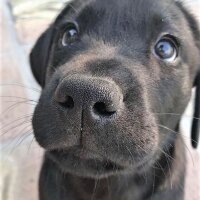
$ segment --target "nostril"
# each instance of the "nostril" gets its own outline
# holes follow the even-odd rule
[[[108,116],[108,117],[113,115],[117,112],[116,111],[112,111],[108,109],[108,105],[107,107],[106,104],[103,102],[99,102],[95,103],[95,104],[93,108],[95,114],[103,116]]]
[[[74,102],[72,97],[70,96],[66,96],[65,100],[63,102],[59,102],[59,104],[63,107],[68,109],[72,109],[74,106]]]

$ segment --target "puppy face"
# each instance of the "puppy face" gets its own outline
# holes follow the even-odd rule
[[[60,14],[57,19],[38,41],[31,55],[32,68],[37,80],[42,85],[43,90],[33,118],[33,126],[36,139],[41,146],[46,149],[48,156],[55,161],[62,170],[82,176],[91,177],[102,177],[117,173],[125,173],[131,171],[141,172],[148,169],[158,158],[165,149],[174,144],[177,136],[174,132],[178,125],[180,118],[161,114],[168,113],[183,113],[190,97],[191,90],[199,68],[199,34],[191,29],[187,17],[187,13],[181,5],[170,0],[164,1],[148,0],[126,0],[122,1],[110,0],[96,0],[82,2],[75,1]]]

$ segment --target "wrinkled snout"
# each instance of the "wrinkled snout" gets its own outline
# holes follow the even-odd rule
[[[122,107],[123,101],[123,97],[122,93],[119,88],[113,81],[102,78],[96,77],[91,77],[80,75],[81,76],[76,75],[72,75],[72,76],[64,78],[60,83],[57,88],[55,92],[55,99],[58,105],[64,108],[65,112],[74,110],[76,112],[70,112],[75,116],[70,116],[72,119],[73,117],[76,119],[77,111],[78,113],[82,110],[86,110],[88,114],[89,112],[90,117],[94,118],[98,117],[105,118],[111,117],[119,113]]]

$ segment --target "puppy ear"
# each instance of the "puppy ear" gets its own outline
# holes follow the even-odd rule
[[[48,65],[50,53],[53,41],[53,34],[55,30],[53,26],[58,23],[64,18],[70,18],[70,16],[77,12],[78,8],[80,9],[85,3],[90,1],[92,0],[73,0],[72,2],[68,3],[64,9],[62,11],[57,17],[53,24],[52,23],[51,27],[46,30],[40,37],[33,48],[31,53],[30,56],[30,62],[32,71],[35,78],[39,84],[43,87],[44,87],[45,83],[45,78],[46,70]]]
[[[200,66],[197,67],[199,67],[197,73],[197,75],[194,83],[194,87],[196,87],[195,103],[194,108],[194,113],[192,126],[191,133],[191,142],[193,147],[197,149],[200,135]],[[180,10],[181,10],[185,17],[188,22],[190,28],[193,34],[193,36],[196,42],[196,46],[198,47],[200,53],[200,33],[199,26],[195,17],[188,9],[186,9],[187,6],[182,5],[185,3],[178,1],[176,1],[176,3]]]
[[[30,63],[32,71],[33,74],[38,83],[43,87],[44,87],[45,83],[45,76],[48,63],[49,56],[51,47],[52,34],[52,30],[50,26],[44,33],[43,33],[37,41],[30,54]]]
[[[199,72],[196,79],[195,83],[196,89],[195,103],[194,110],[194,116],[193,120],[191,136],[192,140],[192,145],[195,149],[196,147],[197,149],[199,140],[200,132],[200,72]]]

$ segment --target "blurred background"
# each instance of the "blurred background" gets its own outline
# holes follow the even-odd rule
[[[31,49],[39,35],[46,29],[59,12],[69,1],[67,0],[0,0],[0,26],[1,30],[0,35],[0,84],[0,195],[0,199],[5,200],[38,200],[37,186],[38,176],[42,158],[43,151],[36,143],[32,133],[31,120],[34,108],[37,102],[41,90],[32,76],[29,65],[29,54]],[[182,120],[182,127],[184,134],[184,138],[189,142],[189,135],[192,112],[192,100]],[[188,8],[200,19],[200,0],[185,0]]]

